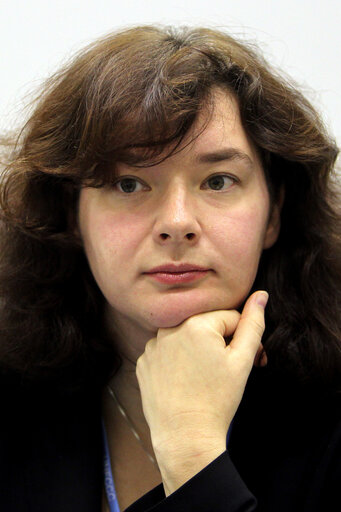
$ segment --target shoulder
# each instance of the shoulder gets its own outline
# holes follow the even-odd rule
[[[74,510],[95,511],[101,496],[101,481],[102,447],[100,413],[100,401],[94,395],[82,393],[64,393],[49,384],[26,382],[22,379],[1,375],[0,380],[0,406],[1,410],[0,431],[0,509],[10,511],[48,510],[54,512],[61,510],[68,512]]]
[[[320,511],[334,510],[321,505],[329,502],[330,496],[339,494],[339,488],[341,465],[341,417],[340,396],[331,390],[314,389],[261,370],[253,373],[240,408],[237,414],[230,449],[232,459],[241,475],[257,498],[263,510]]]

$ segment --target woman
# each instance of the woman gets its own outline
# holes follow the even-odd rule
[[[340,359],[340,222],[332,171],[338,151],[308,101],[276,74],[252,49],[215,30],[138,27],[110,35],[91,45],[48,81],[31,116],[20,135],[2,178],[1,290],[2,444],[1,470],[2,510],[97,511],[103,510],[156,511],[203,510],[326,511],[336,504],[340,474],[340,423],[338,402]]]

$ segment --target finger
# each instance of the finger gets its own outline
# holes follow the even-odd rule
[[[225,338],[227,338],[229,342],[237,327],[240,320],[240,313],[235,310],[216,310],[218,311],[213,311],[194,316],[187,320],[188,327],[192,328],[193,327],[201,333],[208,329],[220,335],[222,339],[224,348],[226,345]]]
[[[157,338],[160,339],[172,333],[177,334],[179,330],[190,333],[190,338],[197,336],[202,337],[202,333],[210,331],[213,332],[221,336],[224,348],[226,345],[224,338],[230,338],[236,330],[240,317],[240,313],[235,310],[218,310],[198,314],[188,318],[181,324],[173,328],[160,328],[158,331]]]
[[[267,292],[263,291],[258,291],[251,295],[244,306],[241,317],[229,347],[233,350],[238,351],[239,356],[244,358],[252,364],[260,350],[262,350],[261,339],[265,328],[264,311],[268,298]]]

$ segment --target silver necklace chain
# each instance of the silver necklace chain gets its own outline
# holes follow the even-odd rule
[[[107,388],[110,395],[116,404],[120,412],[126,421],[132,432],[139,443],[149,458],[157,468],[158,470],[159,468],[157,462],[155,459],[149,452],[144,445],[139,435],[134,427],[132,422],[129,418],[126,412],[123,407],[119,402],[112,388],[108,385],[107,384]]]

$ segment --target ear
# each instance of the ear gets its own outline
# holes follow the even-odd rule
[[[285,195],[284,187],[282,187],[280,191],[279,196],[276,202],[272,206],[267,227],[264,239],[263,249],[267,249],[273,246],[277,240],[279,235],[281,223],[281,212],[284,201]]]

